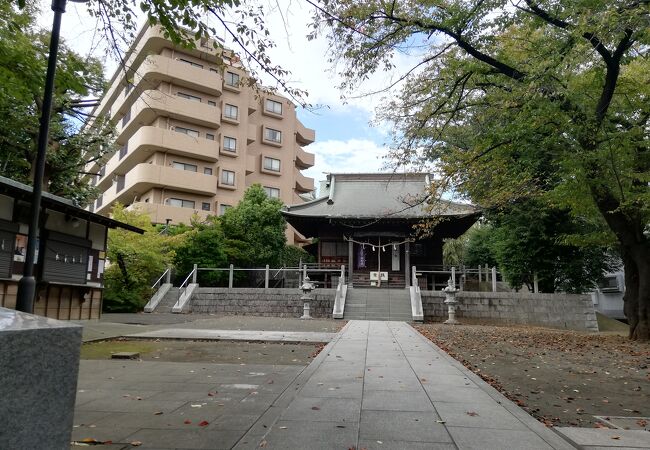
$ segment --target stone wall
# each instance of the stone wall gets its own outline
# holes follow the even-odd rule
[[[458,303],[456,316],[461,322],[465,318],[488,323],[521,324],[536,325],[557,328],[586,331],[598,331],[594,307],[589,295],[516,293],[512,292],[476,292],[460,291],[456,296]],[[425,321],[441,321],[447,319],[447,307],[444,303],[445,294],[439,291],[421,291],[423,309]]]
[[[193,294],[191,301],[190,312],[204,314],[208,313],[226,315],[249,315],[277,317],[300,317],[303,313],[303,303],[300,299],[302,293],[297,289],[261,289],[239,288],[230,289],[226,288],[199,288]],[[313,299],[310,304],[312,317],[319,318],[331,318],[336,294],[336,289],[318,289],[312,293]]]
[[[76,324],[49,319],[0,307],[0,384],[0,449],[40,449],[65,450],[70,449],[82,333],[82,327]]]

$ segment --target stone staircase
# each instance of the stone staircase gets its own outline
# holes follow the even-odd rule
[[[171,287],[162,299],[153,312],[156,313],[171,313],[173,305],[178,301],[179,295],[179,288],[175,287]]]
[[[364,289],[355,287],[348,290],[345,304],[344,319],[350,320],[354,319],[367,320],[379,320],[412,321],[412,315],[409,290],[405,289],[380,289],[376,288]]]
[[[399,289],[405,288],[405,278],[403,272],[389,272],[389,277],[388,281],[382,281],[380,288]],[[353,283],[354,287],[365,288],[371,288],[376,289],[376,287],[370,285],[369,272],[362,272],[358,273],[353,273]]]

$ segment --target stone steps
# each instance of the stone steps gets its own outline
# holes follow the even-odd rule
[[[353,319],[366,320],[387,320],[408,321],[412,320],[409,291],[402,289],[380,289],[374,288],[366,289],[355,287],[348,290],[344,314],[344,318],[349,320]]]
[[[171,287],[163,298],[153,312],[156,313],[171,313],[173,305],[178,301],[179,293],[179,288]]]

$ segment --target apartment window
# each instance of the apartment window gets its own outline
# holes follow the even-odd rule
[[[279,102],[273,100],[267,99],[265,102],[265,110],[272,113],[280,115],[282,114],[282,104]]]
[[[209,106],[217,107],[216,106],[216,102],[211,100],[207,100],[209,101],[207,102]]]
[[[210,211],[210,203],[208,202],[202,202],[202,210],[205,211]]]
[[[225,136],[224,138],[223,145],[223,149],[227,151],[234,152],[236,152],[236,146],[237,142],[236,139],[231,137]]]
[[[268,197],[273,198],[279,198],[280,196],[280,190],[277,188],[269,187],[265,186],[264,189]]]
[[[176,132],[188,135],[189,136],[197,138],[199,137],[199,131],[183,127],[177,126],[174,129]]]
[[[277,159],[268,157],[264,157],[264,162],[263,166],[265,170],[280,172],[280,167],[281,161]]]
[[[226,170],[222,170],[221,175],[221,182],[223,185],[234,186],[235,184],[235,172],[233,171]]]
[[[213,172],[212,168],[206,167],[204,167],[204,174],[208,175],[212,175],[213,173]]]
[[[102,206],[103,202],[103,194],[100,194],[96,201],[96,205],[98,209]]]
[[[265,139],[272,142],[281,143],[281,131],[269,128],[265,128]]]
[[[231,205],[221,204],[219,207],[219,215],[223,215],[228,209],[232,207]]]
[[[189,164],[181,162],[174,161],[171,166],[176,169],[184,170],[193,172],[197,172],[197,166],[192,164]]]
[[[181,92],[177,92],[177,96],[182,98],[194,101],[201,102],[201,97]]]
[[[214,134],[208,133],[206,133],[205,138],[208,140],[215,140],[215,138]]]
[[[226,73],[225,80],[225,84],[229,86],[235,87],[239,87],[240,80],[240,76],[238,74],[231,72],[227,71]]]
[[[171,206],[178,207],[189,208],[194,209],[195,205],[195,202],[190,200],[181,199],[175,198],[171,198],[167,199],[167,204]]]
[[[202,70],[203,66],[203,65],[186,59],[180,58],[179,59],[180,61],[184,63],[188,64],[194,67],[201,68]]]
[[[224,117],[236,120],[238,119],[238,107],[234,105],[229,104],[225,104],[224,109]]]

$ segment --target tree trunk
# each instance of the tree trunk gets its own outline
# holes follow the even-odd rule
[[[623,210],[618,199],[602,185],[596,183],[591,186],[592,195],[598,208],[609,227],[616,236],[620,246],[621,257],[623,261],[625,276],[624,312],[630,326],[629,338],[635,340],[650,341],[650,240],[645,234],[646,223],[642,215],[635,215]],[[591,179],[598,180],[600,175],[597,168],[590,166],[591,171]]]
[[[624,314],[628,319],[630,327],[629,338],[635,340],[641,340],[646,341],[650,340],[650,250],[647,244],[641,243],[640,245],[633,248],[624,247],[621,252],[624,265],[625,275]]]

